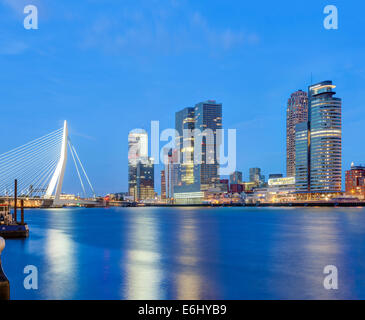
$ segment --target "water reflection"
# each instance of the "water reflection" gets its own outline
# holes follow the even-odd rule
[[[178,273],[176,278],[177,294],[177,299],[184,300],[193,299],[191,300],[201,299],[202,281],[201,277],[196,270],[197,270],[198,257],[200,256],[199,251],[199,246],[196,220],[193,214],[187,217],[184,215],[179,215],[180,219],[178,237],[179,242],[177,256],[179,262],[183,265],[182,270]]]
[[[280,268],[280,272],[285,276],[285,280],[282,286],[275,286],[276,293],[280,292],[282,298],[289,298],[294,296],[299,298],[310,299],[331,299],[351,296],[351,284],[345,276],[350,270],[344,271],[348,267],[345,260],[346,250],[343,234],[343,221],[340,216],[327,209],[319,208],[315,209],[308,209],[306,214],[297,215],[294,211],[287,215],[275,232],[280,240],[272,242],[272,258],[269,264],[274,268]],[[330,290],[326,290],[323,285],[323,281],[326,275],[323,274],[324,267],[328,265],[335,265],[342,271],[341,278],[343,285],[339,291]],[[271,276],[276,280],[280,279],[280,275]]]
[[[246,299],[348,299],[365,297],[365,210],[336,209],[232,208],[115,208],[107,211],[103,209],[35,210],[27,215],[31,231],[30,237],[23,242],[8,241],[4,256],[4,267],[13,284],[12,299]],[[326,291],[323,286],[323,267],[332,264],[337,265],[339,272],[339,290]],[[25,290],[23,286],[23,267],[30,264],[37,266],[39,270],[39,290]]]
[[[45,294],[45,299],[71,299],[77,290],[77,278],[76,257],[77,253],[75,248],[75,244],[70,235],[58,229],[52,228],[48,228],[46,232],[44,243],[45,256],[47,267],[45,274],[46,275],[40,274],[40,279],[44,281],[42,288]],[[67,221],[67,223],[73,223],[71,218],[66,211],[61,215],[58,211],[50,212],[50,220],[51,226],[56,226],[60,223]]]
[[[163,276],[161,264],[161,253],[159,245],[160,242],[158,228],[158,222],[154,214],[145,209],[136,212],[131,216],[128,237],[130,246],[127,252],[127,262],[121,261],[122,266],[126,263],[127,275],[127,281],[126,298],[136,300],[164,299],[165,295],[161,287]],[[125,296],[123,291],[122,296]]]

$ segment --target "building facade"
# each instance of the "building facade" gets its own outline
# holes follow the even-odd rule
[[[283,178],[283,174],[269,174],[269,178],[267,179],[272,179]]]
[[[195,184],[194,169],[194,139],[191,134],[195,128],[195,117],[194,108],[187,107],[175,113],[175,128],[177,135],[175,139],[176,147],[178,151],[178,185],[183,186],[189,186]]]
[[[217,130],[222,129],[222,105],[212,100],[199,103],[194,107],[195,117],[195,128],[199,130],[197,135],[195,137],[196,142],[195,151],[199,159],[201,154],[201,164],[194,164],[194,174],[200,187],[201,191],[206,190],[215,184],[219,182],[220,178],[218,173],[219,167],[218,160],[220,149],[220,142],[217,138]],[[201,150],[197,149],[197,145],[201,145]]]
[[[128,154],[128,194],[133,197],[134,201],[139,201],[154,198],[154,170],[153,159],[148,157],[148,135],[143,129],[131,131],[128,137],[128,145],[129,149]]]
[[[301,90],[294,92],[288,100],[287,106],[286,123],[286,171],[288,177],[295,177],[295,163],[296,159],[295,152],[295,128],[298,123],[305,122],[308,120],[308,96],[306,92]]]
[[[296,141],[295,145],[296,153],[296,189],[298,193],[306,192],[310,194],[321,194],[325,193],[335,195],[341,192],[342,162],[342,122],[341,115],[342,103],[340,98],[334,97],[336,93],[332,90],[337,86],[332,85],[332,81],[324,81],[309,87],[309,92],[308,121],[296,125]]]
[[[177,133],[176,142],[176,146],[179,151],[179,167],[178,182],[174,188],[174,197],[178,203],[198,203],[203,200],[202,195],[205,191],[219,183],[220,178],[218,172],[219,167],[218,158],[220,142],[217,136],[218,130],[222,128],[222,105],[211,100],[196,104],[194,108],[186,108],[176,113],[175,120],[175,128]]]
[[[141,159],[137,164],[137,170],[136,197],[136,201],[141,201],[155,198],[154,181],[154,164],[152,158],[147,158],[145,159]]]
[[[309,180],[309,135],[308,122],[303,122],[296,125],[295,133],[296,137],[295,139],[296,167],[295,177],[296,179],[296,191],[300,193],[310,193]]]
[[[160,179],[161,177],[161,200],[166,200],[166,177],[165,170],[161,170]]]
[[[346,171],[346,176],[345,180],[346,188],[346,195],[353,196],[358,198],[361,200],[365,200],[365,166],[356,166],[352,165],[350,170]]]
[[[236,171],[234,172],[230,175],[230,184],[242,184],[243,180],[243,177],[242,172]]]
[[[245,188],[243,184],[230,184],[230,192],[233,193],[239,193],[239,194],[245,191]]]
[[[332,81],[325,81],[309,87],[309,104],[310,156],[310,188],[311,192],[341,192],[342,165],[342,104],[341,99],[334,97],[336,93],[332,90],[337,86],[332,85]]]
[[[258,186],[264,184],[265,182],[265,176],[261,174],[261,169],[259,168],[250,168],[249,171],[249,176],[250,182],[253,182],[257,184]]]
[[[135,130],[129,133],[128,138],[128,188],[129,195],[133,197],[136,202],[137,196],[137,166],[138,162],[142,159],[146,159],[148,156],[148,135],[144,130],[140,129],[139,130]]]

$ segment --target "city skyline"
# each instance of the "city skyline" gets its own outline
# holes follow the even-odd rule
[[[279,11],[274,3],[268,3],[264,11],[258,4],[229,3],[211,2],[209,8],[201,3],[189,1],[140,6],[142,1],[104,5],[95,3],[85,10],[93,19],[87,19],[71,13],[79,11],[79,4],[66,0],[63,5],[38,1],[39,6],[39,30],[27,31],[22,27],[23,17],[22,13],[0,1],[0,17],[8,33],[0,37],[1,49],[0,55],[3,71],[0,76],[3,113],[1,153],[55,129],[67,118],[70,126],[70,132],[89,173],[98,194],[127,190],[127,143],[125,137],[132,128],[149,128],[149,120],[159,120],[162,129],[170,127],[174,120],[173,112],[187,106],[193,107],[195,102],[213,99],[224,104],[224,127],[238,129],[237,168],[247,176],[249,167],[261,167],[265,176],[273,172],[285,173],[285,108],[288,96],[297,89],[304,90],[312,83],[328,79],[334,80],[344,102],[343,119],[343,169],[349,168],[352,162],[361,163],[365,157],[361,134],[365,117],[362,99],[365,78],[364,43],[360,27],[362,2],[356,12],[349,3],[340,4],[340,29],[330,31],[323,28],[323,5],[311,0],[304,11],[302,5],[286,1]],[[66,172],[64,184],[66,192],[79,192],[71,175]],[[143,36],[133,43],[131,29]],[[55,18],[59,15],[68,19],[66,25]],[[163,33],[158,33],[155,21],[160,21]],[[177,17],[181,17],[181,23],[174,24]],[[134,110],[140,110],[136,118]],[[109,20],[104,19],[107,12]]]

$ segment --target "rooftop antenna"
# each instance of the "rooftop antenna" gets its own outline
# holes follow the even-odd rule
[[[311,83],[310,83],[312,86],[313,82],[313,73],[311,71]]]

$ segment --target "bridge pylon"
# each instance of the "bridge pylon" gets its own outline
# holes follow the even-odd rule
[[[56,190],[53,205],[57,205],[60,204],[60,196],[62,191],[62,187],[64,176],[67,160],[68,133],[67,121],[65,120],[64,122],[61,147],[61,152],[59,160],[53,175],[51,179],[45,194],[45,198],[50,199],[55,189]]]

